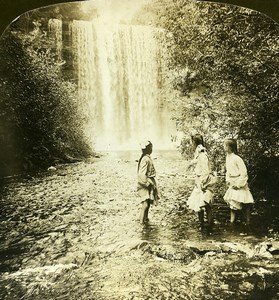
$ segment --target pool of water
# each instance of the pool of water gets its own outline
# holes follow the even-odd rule
[[[245,223],[244,218],[241,213],[238,214],[238,218],[235,224],[231,224],[229,221],[229,208],[224,204],[216,204],[213,206],[214,216],[214,225],[208,226],[205,222],[205,226],[200,226],[197,216],[186,209],[174,209],[168,216],[165,221],[157,222],[151,221],[144,226],[142,233],[142,239],[154,242],[168,243],[170,242],[179,243],[187,240],[199,242],[215,241],[220,242],[228,241],[233,242],[242,242],[254,244],[267,239],[276,237],[279,232],[279,206],[259,202],[256,204],[253,210],[251,219],[251,224],[247,225]]]
[[[138,151],[132,150],[130,151],[112,151],[100,152],[99,154],[109,158],[116,159],[114,158],[125,160],[136,160],[140,157],[142,152],[140,150]],[[182,159],[182,157],[180,153],[177,149],[163,150],[158,150],[154,149],[152,155],[151,153],[152,158],[156,161],[158,159],[174,159],[172,160]]]

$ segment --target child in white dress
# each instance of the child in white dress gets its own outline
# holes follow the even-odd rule
[[[242,210],[245,212],[246,222],[248,225],[250,222],[250,215],[251,205],[254,201],[253,197],[250,191],[247,183],[248,179],[247,170],[242,158],[237,155],[237,144],[236,140],[232,139],[227,139],[224,143],[224,149],[226,153],[226,181],[228,188],[224,196],[224,200],[229,204],[231,211],[230,223],[235,223],[236,213],[237,211]]]
[[[206,149],[204,146],[203,138],[200,134],[196,134],[196,135],[192,137],[192,142],[195,149],[194,159],[192,161],[189,165],[189,167],[193,165],[195,166],[194,173],[195,171],[195,185],[193,190],[190,196],[187,201],[188,207],[198,213],[199,220],[201,224],[204,222],[204,210],[206,211],[208,223],[212,224],[213,221],[211,203],[212,203],[213,195],[212,187],[208,185],[208,181],[210,174],[210,168],[208,156]]]

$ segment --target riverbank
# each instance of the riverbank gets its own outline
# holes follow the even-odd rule
[[[107,154],[91,161],[59,166],[49,172],[32,177],[11,179],[6,182],[2,190],[1,207],[1,245],[0,272],[1,299],[157,299],[279,299],[278,269],[279,263],[278,248],[278,234],[271,218],[265,224],[266,215],[259,216],[257,211],[253,212],[252,224],[249,229],[240,222],[233,227],[227,223],[228,210],[222,199],[217,198],[214,207],[215,223],[213,227],[198,228],[197,215],[187,210],[185,202],[193,184],[192,175],[185,172],[186,163],[176,152],[163,152],[153,153],[154,161],[158,174],[158,182],[161,192],[160,205],[151,208],[149,225],[140,226],[138,220],[140,205],[136,202],[135,187],[138,153],[131,153],[127,156],[124,152],[120,154]]]

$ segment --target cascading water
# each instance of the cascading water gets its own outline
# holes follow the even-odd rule
[[[164,62],[161,53],[163,48],[161,42],[162,31],[150,27],[119,24],[109,24],[98,19],[93,21],[74,20],[70,26],[74,73],[77,78],[80,102],[85,109],[87,117],[85,131],[94,148],[98,150],[127,150],[138,149],[141,140],[151,139],[157,148],[171,148],[171,136],[175,131],[175,127],[170,118],[170,113],[166,103],[167,91],[163,71]]]
[[[50,19],[48,22],[48,30],[50,35],[54,40],[55,42],[57,55],[60,60],[62,60],[62,50],[63,46],[62,39],[62,20],[56,19]]]

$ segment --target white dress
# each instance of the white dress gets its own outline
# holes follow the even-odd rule
[[[213,192],[208,188],[202,191],[203,183],[205,183],[210,173],[210,169],[209,162],[206,150],[202,145],[198,145],[196,149],[193,162],[195,165],[195,185],[193,190],[190,196],[187,201],[187,204],[189,208],[197,212],[201,211],[201,208],[212,202],[213,196]]]
[[[224,200],[228,203],[231,209],[238,210],[242,208],[242,203],[248,204],[249,203],[254,203],[254,200],[247,183],[248,178],[247,171],[246,167],[241,157],[233,153],[231,153],[226,155],[226,182],[230,185],[224,196]]]

